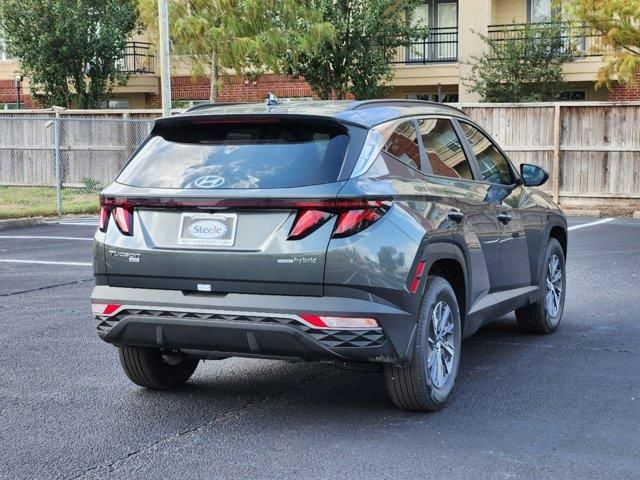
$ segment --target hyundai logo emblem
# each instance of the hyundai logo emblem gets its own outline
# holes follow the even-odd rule
[[[194,183],[196,187],[209,189],[210,188],[216,188],[222,185],[226,181],[222,177],[214,175],[207,175],[197,178]]]

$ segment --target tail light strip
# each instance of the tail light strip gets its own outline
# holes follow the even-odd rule
[[[104,232],[107,228],[109,215],[113,215],[116,224],[123,235],[133,235],[133,211],[135,207],[150,208],[246,209],[273,209],[294,208],[298,211],[288,238],[290,240],[296,240],[306,237],[336,215],[338,216],[332,238],[347,237],[359,232],[370,226],[385,214],[391,206],[391,201],[386,199],[239,199],[193,199],[177,200],[173,198],[153,198],[101,197],[101,206],[99,228]]]

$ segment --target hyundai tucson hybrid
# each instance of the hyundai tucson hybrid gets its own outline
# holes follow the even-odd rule
[[[541,188],[549,176],[541,167],[522,163],[518,172],[503,151],[486,132],[458,109],[437,103],[392,100],[355,102],[295,102],[267,105],[210,105],[156,121],[154,129],[111,184],[101,194],[101,211],[94,246],[95,287],[91,299],[100,339],[117,346],[124,373],[136,384],[151,389],[170,389],[187,382],[202,359],[221,359],[233,356],[326,362],[343,368],[382,369],[392,403],[406,410],[433,411],[442,407],[451,394],[460,366],[461,340],[502,315],[515,310],[518,325],[526,332],[549,333],[559,327],[565,298],[566,218]]]

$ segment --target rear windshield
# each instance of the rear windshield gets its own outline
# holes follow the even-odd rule
[[[285,188],[335,182],[338,178],[344,159],[349,138],[346,129],[338,124],[323,122],[296,122],[273,119],[247,121],[213,120],[202,119],[180,124],[163,127],[148,140],[119,175],[117,182],[138,187],[200,189],[224,189]]]

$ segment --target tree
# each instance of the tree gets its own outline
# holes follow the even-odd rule
[[[415,7],[421,4],[422,0],[316,0],[325,22],[332,24],[335,29],[335,39],[326,40],[319,44],[317,49],[306,56],[299,71],[320,97],[324,99],[330,98],[334,95],[340,100],[350,93],[358,99],[376,98],[384,95],[394,74],[394,69],[390,63],[399,47],[406,45],[409,38],[421,38],[425,36],[426,30],[424,26],[407,21]]]
[[[640,0],[572,0],[568,7],[571,16],[588,27],[602,34],[603,45],[614,47],[614,52],[605,56],[605,64],[599,71],[597,85],[609,88],[614,79],[622,83],[634,83],[638,80],[637,76],[640,71]]]
[[[563,65],[572,60],[574,48],[567,40],[567,35],[563,35],[561,24],[527,24],[522,30],[509,30],[506,37],[498,39],[479,34],[486,47],[484,55],[472,57],[471,75],[462,79],[463,83],[472,92],[479,94],[484,102],[528,102],[557,100],[566,86],[563,77]]]
[[[320,40],[331,40],[333,33],[331,25],[321,22],[319,11],[313,7],[312,2],[300,0],[180,0],[174,0],[169,2],[170,30],[173,53],[187,58],[194,76],[210,75],[211,80],[210,100],[214,103],[217,99],[221,76],[219,72],[229,70],[235,73],[253,78],[258,77],[266,70],[278,73],[288,71],[297,61],[302,52],[313,50]],[[153,35],[157,37],[157,0],[137,0],[142,21]]]
[[[22,73],[30,78],[32,95],[37,102],[47,106],[55,105],[68,107],[97,108],[116,85],[126,82],[127,77],[118,68],[117,63],[122,57],[125,45],[137,22],[137,10],[131,0],[0,0],[0,26],[7,42],[7,52],[19,60]]]

